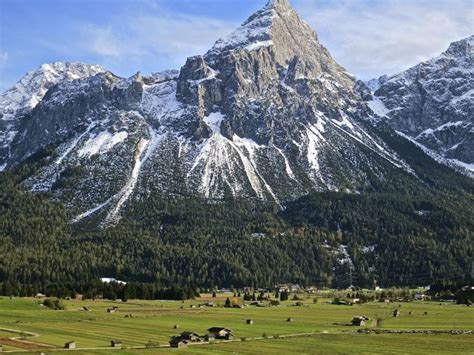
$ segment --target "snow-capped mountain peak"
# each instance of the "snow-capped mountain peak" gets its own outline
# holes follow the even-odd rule
[[[296,12],[291,6],[288,0],[270,0],[265,7],[255,13],[251,16],[237,29],[228,36],[218,40],[208,53],[208,56],[227,50],[244,48],[250,51],[258,49],[262,47],[271,46],[274,44],[273,39],[274,37],[273,28],[279,17],[286,17],[297,16]]]
[[[0,111],[2,114],[2,119],[8,119],[16,115],[18,110],[32,109],[39,103],[49,89],[56,84],[63,81],[70,81],[89,77],[105,71],[105,69],[98,65],[91,65],[75,62],[76,63],[64,62],[53,62],[55,63],[43,64],[38,69],[28,73],[14,86],[0,96]]]
[[[91,65],[75,62],[76,63],[64,62],[55,62],[41,65],[37,70],[28,72],[23,78],[7,91],[0,95],[0,170],[5,167],[5,159],[9,156],[10,146],[14,139],[17,133],[18,120],[37,106],[39,102],[43,99],[48,90],[55,85],[64,82],[87,78],[106,71],[100,65]]]

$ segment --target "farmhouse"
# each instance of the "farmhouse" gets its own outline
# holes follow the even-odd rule
[[[115,313],[116,311],[116,309],[114,308],[108,308],[107,311],[107,313]]]
[[[201,340],[198,334],[193,332],[182,332],[180,336],[179,337],[180,339],[185,340],[191,342],[197,342]]]
[[[111,347],[122,347],[122,341],[116,339],[112,339],[114,340],[111,340]]]
[[[65,344],[64,348],[67,349],[75,349],[76,347],[76,343],[75,341],[71,341],[66,343]]]
[[[173,337],[170,341],[169,343],[171,348],[187,348],[189,343],[189,341],[182,339],[178,337]]]
[[[227,328],[217,327],[212,327],[207,330],[209,334],[213,334],[215,338],[215,339],[219,339],[232,340],[234,336],[232,330]]]
[[[354,316],[352,321],[352,325],[355,326],[365,326],[366,322],[368,319],[367,317],[363,316]]]

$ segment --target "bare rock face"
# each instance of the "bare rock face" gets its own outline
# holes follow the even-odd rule
[[[384,120],[396,130],[410,137],[425,148],[425,150],[446,159],[448,163],[452,163],[469,169],[474,172],[474,35],[460,41],[452,43],[447,50],[438,57],[422,63],[399,74],[389,77],[384,76],[378,80],[372,81],[375,99],[382,109],[381,115]]]
[[[220,40],[204,55],[189,58],[179,72],[169,71],[144,77],[139,74],[125,80],[105,71],[93,76],[83,75],[71,81],[64,80],[49,89],[34,108],[11,116],[19,133],[10,141],[4,141],[10,151],[2,159],[5,168],[9,169],[45,147],[53,149],[49,162],[24,183],[34,191],[50,191],[54,197],[66,202],[76,216],[76,222],[99,214],[105,225],[117,223],[123,210],[137,199],[149,198],[152,193],[172,196],[195,195],[208,199],[220,199],[229,194],[237,197],[272,201],[281,206],[287,202],[314,190],[357,192],[373,189],[394,174],[411,174],[411,168],[388,148],[367,122],[367,117],[374,115],[353,88],[356,84],[355,79],[333,60],[316,35],[286,0],[271,0],[262,10],[258,11],[226,38]]]

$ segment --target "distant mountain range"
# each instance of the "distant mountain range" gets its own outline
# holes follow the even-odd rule
[[[439,57],[391,77],[384,77],[365,83],[358,81],[334,60],[313,31],[299,16],[287,0],[272,0],[226,38],[218,40],[206,54],[189,58],[181,70],[121,78],[99,66],[76,63],[56,63],[43,65],[36,71],[29,73],[12,88],[0,96],[0,165],[2,170],[9,170],[39,154],[47,161],[23,182],[33,191],[45,191],[68,207],[75,223],[99,215],[102,226],[114,225],[120,220],[124,209],[158,191],[161,195],[178,197],[195,196],[211,200],[220,200],[229,196],[273,202],[281,207],[311,192],[337,191],[357,194],[391,187],[394,175],[409,179],[419,179],[414,167],[386,140],[387,134],[396,134],[419,145],[428,155],[471,176],[474,171],[473,127],[474,89],[473,37],[454,43]]]
[[[426,153],[438,160],[454,167],[461,167],[473,173],[474,170],[474,35],[467,38],[451,44],[447,50],[438,57],[422,63],[399,74],[390,77],[385,76],[372,80],[367,83],[374,96],[369,102],[369,106],[380,116],[380,120],[386,122],[394,129],[420,145]]]

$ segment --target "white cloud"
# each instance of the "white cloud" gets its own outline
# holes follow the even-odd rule
[[[320,35],[322,43],[326,45],[336,59],[350,71],[362,78],[369,78],[385,74],[396,73],[439,54],[447,48],[450,43],[468,36],[474,33],[474,2],[470,0],[345,0],[327,2],[315,0],[294,0],[295,4],[303,17]]]
[[[78,45],[85,51],[102,58],[105,64],[110,63],[116,66],[127,65],[134,63],[138,64],[142,61],[156,61],[159,68],[159,62],[169,63],[172,67],[178,67],[183,64],[186,58],[191,55],[202,54],[221,36],[231,31],[237,24],[208,18],[195,16],[186,16],[161,12],[159,14],[135,13],[129,18],[121,18],[111,24],[104,26],[77,24],[82,39]]]

